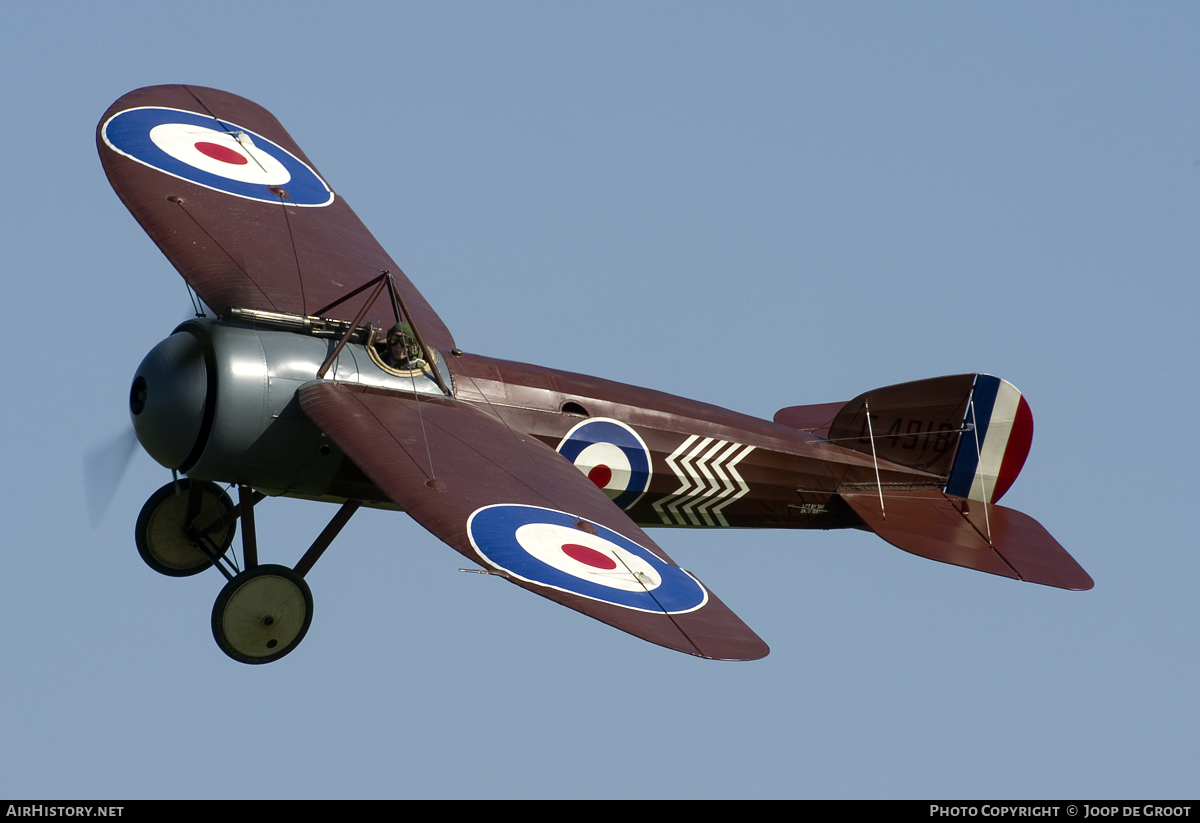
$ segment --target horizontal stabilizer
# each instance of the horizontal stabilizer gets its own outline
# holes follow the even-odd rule
[[[932,491],[887,491],[882,511],[879,494],[867,492],[846,493],[841,495],[872,531],[896,547],[929,559],[1030,582],[1072,590],[1087,590],[1094,586],[1092,579],[1065,549],[1034,519],[1018,511],[994,504],[986,506],[979,501],[956,499]]]

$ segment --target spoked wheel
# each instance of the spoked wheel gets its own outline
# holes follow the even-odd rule
[[[280,565],[260,565],[242,572],[227,583],[216,600],[212,616],[212,630],[217,643],[226,654],[237,661],[249,664],[268,663],[283,657],[296,647],[304,637],[311,623],[313,612],[313,601],[310,589],[304,579],[291,569]]]
[[[135,530],[135,540],[140,555],[151,568],[164,575],[182,577],[197,574],[212,565],[210,557],[188,536],[185,521],[192,480],[185,478],[175,483],[168,483],[149,498],[139,514]],[[230,498],[218,485],[203,481],[199,513],[190,525],[203,528],[235,508]],[[218,556],[222,555],[232,543],[236,529],[235,522],[208,534],[209,548]]]

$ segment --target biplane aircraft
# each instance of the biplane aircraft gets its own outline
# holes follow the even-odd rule
[[[106,174],[122,202],[212,312],[184,322],[145,356],[132,381],[129,410],[139,442],[177,477],[149,498],[136,523],[135,538],[144,561],[161,574],[186,577],[214,565],[227,580],[214,605],[211,627],[220,649],[241,663],[270,663],[295,649],[310,626],[314,602],[304,577],[360,505],[403,511],[484,571],[658,645],[706,658],[745,660],[765,657],[769,647],[700,581],[676,564],[642,529],[652,527],[713,528],[864,529],[916,555],[1006,577],[1074,590],[1091,589],[1089,576],[1035,519],[997,504],[1022,468],[1034,430],[1029,405],[1011,383],[982,373],[947,376],[876,389],[847,402],[784,408],[767,421],[655,391],[461,351],[444,322],[271,114],[239,96],[202,87],[171,85],[139,89],[118,99],[98,123],[97,145]],[[294,567],[259,563],[253,513],[263,499],[280,495],[339,504],[339,511]],[[242,558],[231,549],[240,519]],[[238,490],[236,504],[219,483]]]

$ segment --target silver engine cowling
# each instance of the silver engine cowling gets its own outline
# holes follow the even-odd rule
[[[130,414],[139,440],[156,462],[196,479],[242,484],[275,494],[291,493],[303,496],[345,496],[345,490],[331,489],[344,461],[343,453],[305,416],[298,404],[297,389],[314,380],[317,370],[336,344],[334,338],[207,319],[186,321],[148,353],[135,373],[130,394]],[[340,353],[325,378],[341,382],[364,383],[403,391],[441,394],[433,380],[400,377],[383,370],[362,344],[349,344]],[[346,479],[365,481],[354,469]]]

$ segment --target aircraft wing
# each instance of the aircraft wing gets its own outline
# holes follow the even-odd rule
[[[197,86],[171,85],[144,88],[122,96],[104,115],[97,129],[98,151],[111,185],[132,214],[204,302],[219,313],[229,306],[306,315],[313,314],[386,271],[390,271],[425,343],[445,350],[455,346],[448,328],[344,201],[331,190],[309,160],[275,118],[263,108],[236,95]],[[385,329],[395,322],[390,302],[381,298],[364,321]],[[337,307],[327,316],[352,320],[368,298],[366,291]]]
[[[596,486],[561,456],[530,436],[511,430],[500,419],[460,401],[444,398],[421,398],[359,386],[314,381],[299,389],[300,403],[305,413],[393,500],[425,528],[472,561],[522,587],[658,645],[706,658],[735,660],[758,659],[769,653],[767,645],[694,577],[678,566]]]

